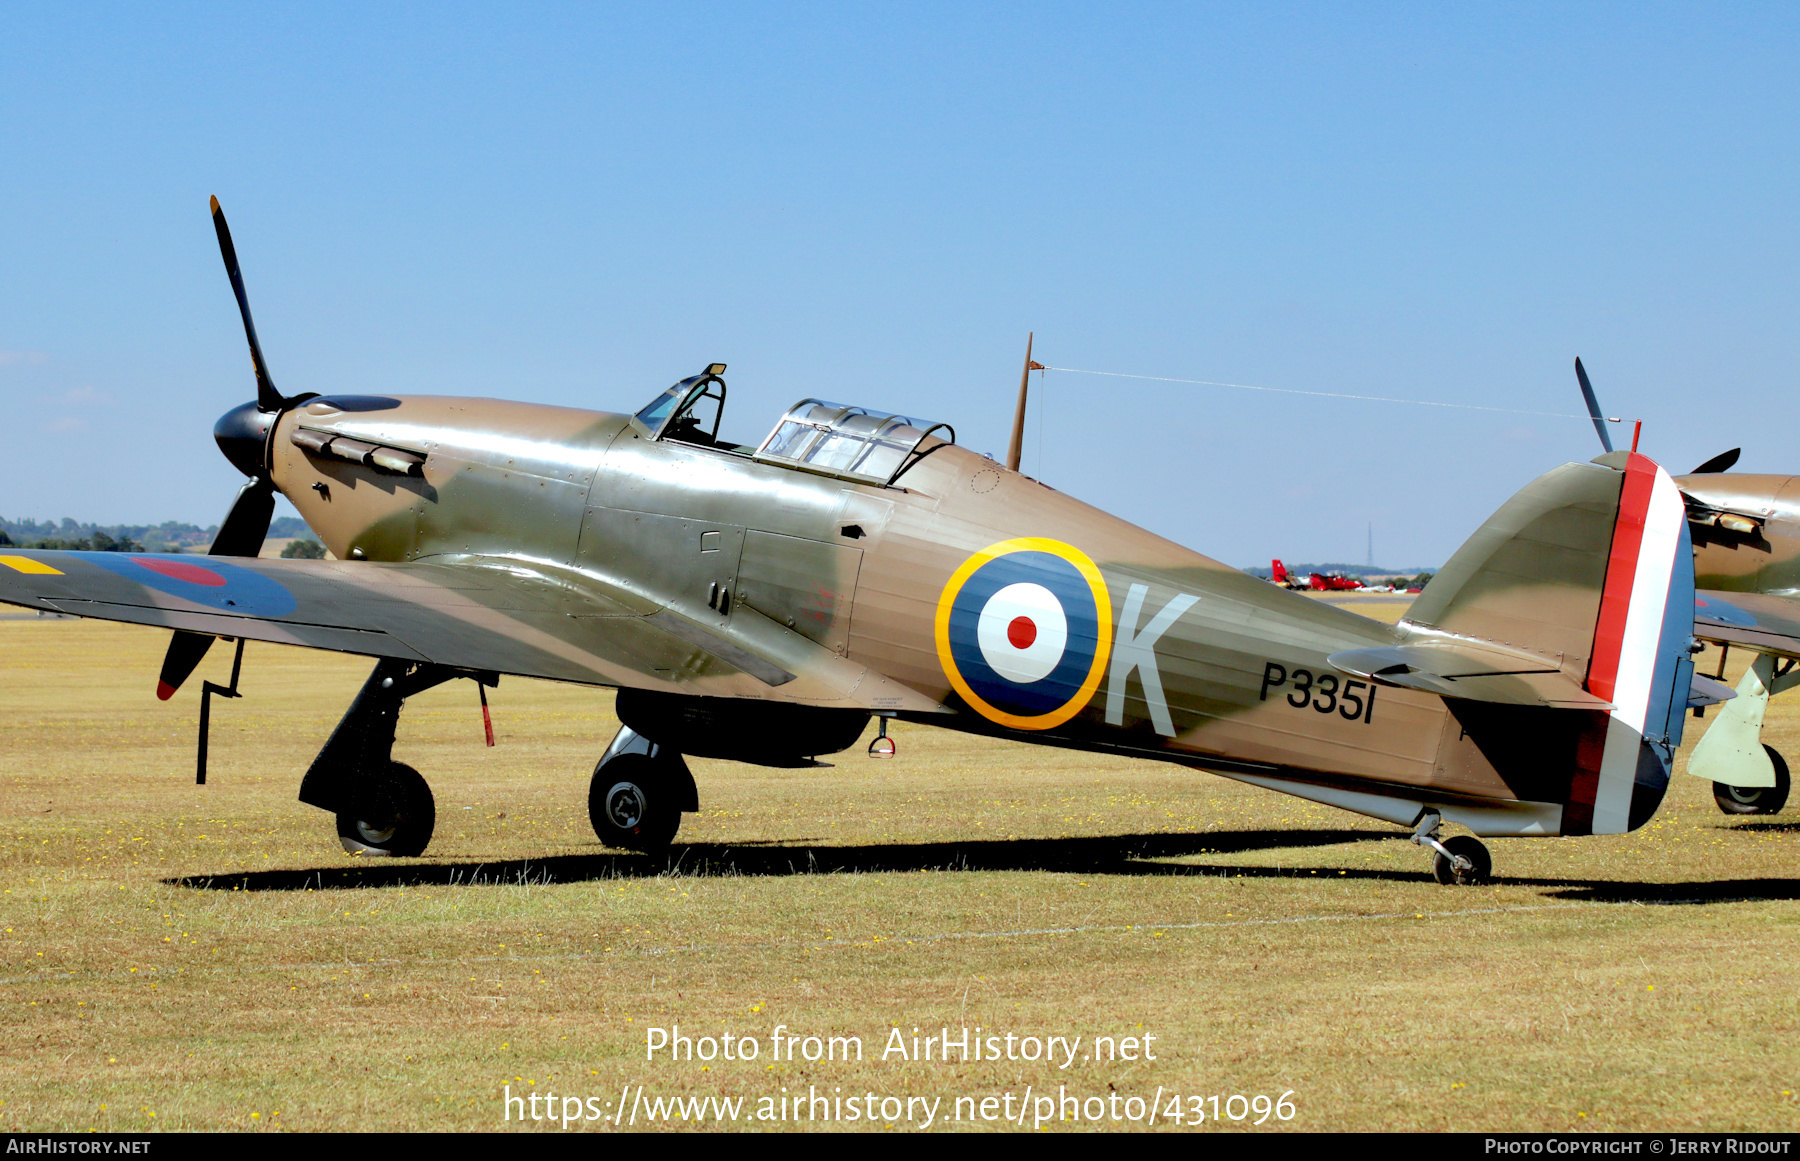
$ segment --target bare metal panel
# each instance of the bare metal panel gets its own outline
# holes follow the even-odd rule
[[[739,599],[756,610],[840,655],[848,654],[851,614],[863,552],[857,548],[752,530],[746,534],[738,574]]]
[[[617,579],[624,586],[650,600],[708,624],[727,625],[736,598],[738,557],[743,543],[744,529],[712,522],[639,511],[589,507],[585,512],[581,536],[581,564]]]

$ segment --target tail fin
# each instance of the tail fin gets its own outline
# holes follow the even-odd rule
[[[1275,583],[1282,584],[1286,584],[1290,579],[1286,569],[1281,560],[1277,558],[1272,560],[1272,579]]]
[[[1589,691],[1614,703],[1600,761],[1576,779],[1565,821],[1565,833],[1586,814],[1593,833],[1617,833],[1636,828],[1653,815],[1668,784],[1670,764],[1681,739],[1693,669],[1691,654],[1694,600],[1693,562],[1684,501],[1667,472],[1641,455],[1625,451],[1604,458],[1622,458],[1623,485],[1586,682]]]
[[[1476,701],[1578,710],[1586,716],[1571,754],[1539,754],[1544,773],[1567,772],[1562,834],[1623,833],[1653,815],[1667,787],[1674,750],[1679,745],[1692,674],[1693,574],[1685,506],[1669,474],[1643,455],[1622,451],[1552,470],[1515,495],[1459,549],[1419,596],[1400,625],[1399,645],[1341,655],[1352,670],[1385,681]]]

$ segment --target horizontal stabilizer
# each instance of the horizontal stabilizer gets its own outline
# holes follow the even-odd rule
[[[1736,691],[1723,683],[1701,674],[1695,673],[1691,679],[1688,708],[1693,709],[1722,703],[1737,697]]]
[[[1610,711],[1613,705],[1587,692],[1577,681],[1543,658],[1489,645],[1455,639],[1344,651],[1330,655],[1327,660],[1336,668],[1356,676],[1444,696],[1501,704]]]

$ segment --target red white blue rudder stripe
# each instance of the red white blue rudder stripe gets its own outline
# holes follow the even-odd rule
[[[1623,833],[1643,824],[1656,811],[1666,790],[1675,749],[1679,746],[1692,673],[1693,562],[1683,498],[1666,470],[1635,451],[1626,455],[1619,505],[1596,626],[1586,688],[1614,705],[1603,724],[1597,721],[1584,746],[1565,815],[1563,833]]]

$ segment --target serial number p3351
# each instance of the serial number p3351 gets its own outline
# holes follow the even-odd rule
[[[1304,668],[1289,670],[1279,662],[1266,662],[1258,700],[1267,701],[1272,690],[1289,689],[1285,697],[1286,703],[1297,709],[1311,708],[1322,715],[1335,713],[1348,720],[1371,724],[1378,688],[1372,683],[1354,679],[1343,681],[1334,673],[1315,674]]]

